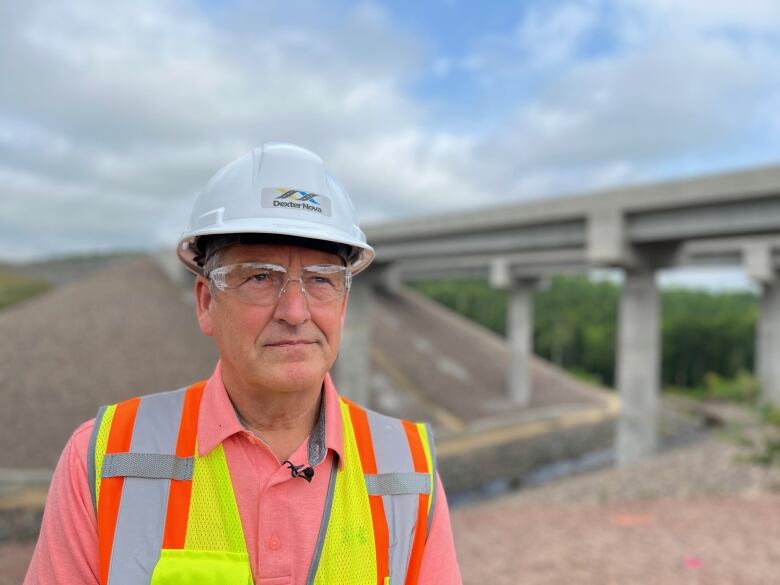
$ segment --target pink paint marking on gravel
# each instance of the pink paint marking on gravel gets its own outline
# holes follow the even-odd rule
[[[686,568],[691,569],[697,569],[701,568],[702,564],[702,560],[697,557],[686,557],[684,560],[684,564]]]

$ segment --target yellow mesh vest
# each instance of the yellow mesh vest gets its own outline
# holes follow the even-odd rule
[[[193,485],[188,522],[185,549],[202,550],[216,550],[247,554],[246,544],[231,480],[223,448],[221,444],[205,457],[196,457],[193,478]]]
[[[220,585],[224,583],[247,585],[252,583],[250,562],[234,492],[222,444],[203,457],[195,456],[190,505],[184,550],[162,549],[160,560],[154,570],[150,585],[180,585],[187,582],[196,585]]]
[[[152,585],[191,583],[206,585],[210,583],[237,582],[252,583],[246,543],[223,447],[220,445],[207,455],[195,458],[185,546],[183,550],[163,550],[152,577]],[[340,401],[344,431],[344,466],[336,473],[330,509],[324,511],[323,519],[327,519],[326,531],[313,582],[317,584],[372,585],[377,583],[376,556],[372,519],[364,475],[346,404]],[[108,406],[96,432],[94,457],[96,501],[99,501],[101,472],[115,406]],[[432,456],[430,440],[424,424],[419,426],[426,458],[431,470]],[[429,510],[433,499],[429,498]]]
[[[336,482],[325,541],[314,581],[315,585],[324,585],[334,583],[375,585],[377,581],[376,556],[372,518],[365,484],[365,480],[354,435],[349,425],[348,407],[342,401],[341,408],[344,425],[344,466],[336,476]]]
[[[214,575],[219,578],[213,583],[252,583],[247,548],[230,475],[222,444],[203,457],[195,456],[190,504],[185,545],[183,550],[163,549],[158,563],[151,578],[151,585],[160,585],[190,583],[201,585],[208,585],[210,576]],[[97,430],[94,457],[96,502],[99,502],[101,471],[106,451],[108,437],[116,405],[107,407]]]

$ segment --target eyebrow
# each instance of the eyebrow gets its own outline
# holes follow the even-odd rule
[[[265,260],[241,260],[243,261],[228,262],[221,265],[222,266],[227,266],[241,264],[261,264],[281,267],[287,269],[287,265],[281,263]],[[334,266],[347,267],[346,263],[331,261],[322,261],[316,262],[316,261],[300,265],[303,267],[316,266]]]

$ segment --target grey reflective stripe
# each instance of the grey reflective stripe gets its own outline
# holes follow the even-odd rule
[[[367,474],[365,476],[366,484],[369,495],[390,495],[430,493],[431,488],[430,475],[423,473],[401,473]]]
[[[97,517],[96,483],[95,462],[95,451],[98,434],[107,406],[101,406],[98,411],[88,445],[87,458],[87,469],[89,486],[94,509]]]
[[[309,466],[314,467],[323,461],[327,451],[325,443],[326,427],[326,417],[324,388],[321,394],[321,402],[319,416],[314,428],[309,438],[308,449],[308,462]]]
[[[378,473],[403,472],[415,472],[414,466],[406,435],[401,420],[367,410],[369,426],[371,433]]]
[[[414,531],[416,526],[419,497],[417,493],[386,495],[382,497],[389,533],[389,561],[390,585],[401,585],[405,582]],[[413,461],[407,437],[402,422],[398,419],[367,410],[369,426],[371,433],[378,474],[415,474]]]
[[[313,585],[316,575],[327,532],[334,496],[338,466],[338,455],[334,452],[330,476],[329,477],[329,485],[322,519],[318,537],[307,578],[306,585]]]
[[[160,554],[170,483],[170,479],[152,479],[137,477],[127,477],[124,482],[116,526],[108,580],[109,585],[132,585],[140,583],[148,583]],[[175,455],[185,388],[177,391],[142,397],[136,416],[130,451],[135,453]]]
[[[104,461],[101,475],[103,478],[120,476],[125,477],[137,477],[155,479],[167,479],[188,480],[192,479],[194,459],[193,457],[179,457],[170,454],[140,453],[126,453],[106,454]]]
[[[431,487],[430,504],[427,523],[426,536],[426,543],[430,533],[431,524],[434,514],[437,501],[437,488],[436,484],[437,472],[437,464],[433,433],[431,425],[426,422],[425,427],[427,431],[428,440],[431,459],[431,475],[432,483]]]

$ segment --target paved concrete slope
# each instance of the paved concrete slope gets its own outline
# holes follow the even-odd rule
[[[378,294],[372,323],[375,405],[378,409],[432,420],[447,435],[449,431],[456,433],[466,426],[519,422],[560,415],[590,407],[603,407],[612,395],[580,381],[541,358],[532,359],[532,392],[530,406],[523,408],[509,400],[505,389],[508,352],[503,338],[411,290],[403,288],[394,292]],[[382,389],[394,387],[403,398],[392,396],[383,398]]]
[[[0,313],[0,428],[0,468],[52,468],[66,440],[79,423],[94,416],[98,405],[117,401],[136,394],[176,388],[209,375],[217,357],[209,340],[201,336],[193,315],[193,308],[150,259],[141,259],[123,263],[80,282],[65,286]]]

